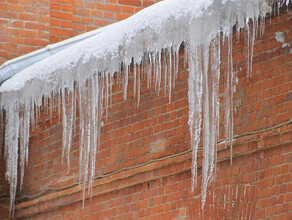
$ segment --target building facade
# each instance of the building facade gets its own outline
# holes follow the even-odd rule
[[[30,132],[30,144],[29,163],[25,170],[23,190],[18,189],[15,211],[15,219],[288,219],[292,218],[292,35],[292,13],[284,9],[281,13],[266,20],[264,35],[255,39],[252,78],[248,80],[246,74],[246,51],[243,33],[238,41],[233,42],[233,63],[236,77],[238,81],[234,95],[234,136],[232,165],[230,161],[230,148],[220,141],[217,146],[217,166],[216,177],[208,187],[207,200],[203,210],[201,206],[201,176],[202,152],[199,151],[198,168],[199,178],[198,185],[192,193],[191,188],[191,162],[190,137],[188,123],[188,70],[184,63],[184,49],[181,45],[178,79],[170,101],[167,93],[158,94],[146,86],[146,80],[142,80],[140,105],[138,108],[133,93],[133,75],[130,74],[128,99],[123,101],[123,93],[119,87],[113,87],[113,104],[109,109],[108,118],[103,118],[104,124],[101,132],[101,146],[97,155],[96,178],[93,183],[92,196],[87,194],[83,204],[83,186],[79,182],[79,155],[78,146],[80,133],[74,135],[71,153],[70,171],[67,170],[67,164],[62,162],[62,124],[57,111],[51,117],[43,107],[37,126]],[[153,1],[133,0],[80,1],[64,0],[38,1],[30,0],[8,0],[0,2],[0,63],[47,45],[123,19],[154,3]],[[2,212],[3,218],[8,216],[7,184],[5,180],[5,163],[1,157]],[[220,122],[220,140],[223,139],[223,122]],[[220,93],[224,92],[224,80],[221,79]],[[222,100],[220,114],[223,119],[224,104]],[[283,41],[276,37],[277,33],[281,33]]]

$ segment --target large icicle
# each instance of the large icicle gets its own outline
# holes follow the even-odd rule
[[[18,164],[18,144],[19,132],[21,126],[19,120],[20,120],[19,115],[19,104],[17,103],[13,103],[13,105],[11,105],[9,109],[6,109],[6,115],[5,138],[5,145],[6,145],[8,142],[10,146],[8,147],[5,146],[5,151],[4,154],[6,162],[6,180],[7,178],[9,185],[10,183],[10,208],[13,215],[14,209],[15,199],[17,186]],[[22,149],[26,148],[23,146],[21,146],[21,150]],[[20,156],[23,157],[23,155]]]
[[[191,138],[192,158],[192,192],[197,184],[197,153],[200,141],[201,130],[202,112],[202,72],[200,68],[199,70],[200,60],[198,54],[199,48],[194,48],[190,49],[189,54],[189,76],[188,83],[189,87],[188,91],[189,109],[189,120],[188,120],[190,131]]]
[[[232,151],[233,131],[233,95],[234,81],[233,70],[232,49],[232,33],[230,30],[229,35],[229,37],[227,34],[227,49],[228,53],[227,60],[226,74],[225,76],[226,78],[225,91],[225,139],[226,145],[230,145],[231,157],[231,163],[232,161]]]
[[[52,115],[53,108],[62,113],[63,133],[63,156],[67,158],[68,167],[70,160],[70,150],[75,127],[76,103],[79,99],[80,135],[80,164],[79,168],[80,180],[85,185],[88,180],[90,190],[95,176],[96,157],[100,143],[101,120],[105,111],[107,115],[112,87],[114,73],[117,73],[118,83],[123,83],[123,96],[127,98],[130,64],[134,61],[134,94],[137,98],[138,106],[140,101],[141,79],[146,75],[148,87],[153,83],[158,92],[163,88],[168,92],[171,101],[171,91],[175,83],[178,71],[178,52],[180,45],[184,42],[186,54],[185,59],[188,63],[189,69],[188,90],[189,106],[189,123],[191,138],[191,145],[193,153],[192,164],[192,180],[193,188],[197,183],[197,153],[201,139],[201,131],[204,158],[202,172],[202,201],[204,205],[208,182],[213,178],[216,166],[216,146],[218,134],[219,112],[220,42],[226,37],[229,51],[227,76],[225,125],[227,142],[232,142],[232,116],[233,110],[232,97],[233,81],[232,58],[232,27],[237,24],[237,30],[247,27],[249,55],[247,73],[251,73],[253,41],[258,18],[263,19],[267,12],[271,12],[270,0],[166,0],[145,9],[128,19],[101,30],[98,34],[83,41],[27,68],[3,84],[0,89],[1,95],[1,106],[4,112],[0,119],[5,118],[5,155],[7,166],[6,176],[10,184],[10,209],[14,207],[17,183],[17,171],[18,155],[20,151],[21,181],[22,184],[25,162],[28,158],[28,151],[29,129],[36,125],[42,101],[49,99],[50,109]],[[248,20],[253,22],[251,31]],[[55,98],[57,103],[55,108],[54,102]]]

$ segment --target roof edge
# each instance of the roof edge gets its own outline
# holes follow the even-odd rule
[[[0,85],[7,80],[28,67],[34,64],[65,49],[73,45],[83,41],[102,32],[110,26],[109,24],[108,26],[97,29],[68,39],[57,43],[51,44],[50,44],[45,47],[24,55],[15,58],[7,61],[0,66]]]

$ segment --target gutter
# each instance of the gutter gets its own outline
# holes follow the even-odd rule
[[[89,38],[102,32],[110,26],[109,24],[108,26],[91,31],[63,41],[53,44],[49,45],[44,48],[35,51],[27,54],[7,61],[0,66],[0,87],[3,82],[4,82],[23,70],[28,67],[34,64],[67,48],[70,47],[75,44],[83,41]]]

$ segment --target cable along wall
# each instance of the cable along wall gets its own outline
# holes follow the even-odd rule
[[[243,29],[246,34],[247,56],[247,77],[251,77],[252,67],[252,58],[254,41],[259,29],[262,34],[266,14],[272,11],[273,2],[266,0],[224,0],[220,1],[210,0],[185,0],[181,1],[173,0],[166,0],[145,9],[128,19],[113,25],[101,33],[31,66],[4,83],[0,89],[2,113],[1,120],[5,120],[5,138],[5,146],[4,153],[7,168],[6,177],[10,185],[10,209],[14,211],[18,171],[18,159],[20,163],[20,189],[22,185],[25,166],[28,162],[29,144],[29,130],[36,125],[42,103],[49,106],[52,115],[53,106],[57,106],[57,111],[62,115],[63,133],[63,145],[62,156],[67,159],[68,169],[70,165],[70,151],[73,133],[75,129],[76,106],[79,105],[79,129],[80,135],[79,156],[79,180],[84,184],[83,197],[85,198],[85,183],[89,182],[88,194],[90,192],[95,174],[96,155],[100,146],[101,118],[108,115],[115,73],[123,89],[124,100],[127,94],[130,66],[133,66],[134,95],[139,106],[141,78],[147,76],[147,86],[154,84],[157,91],[163,90],[168,93],[171,101],[171,91],[175,85],[175,81],[178,74],[179,48],[183,41],[185,46],[185,60],[188,64],[189,70],[188,89],[189,111],[189,118],[188,122],[191,136],[192,160],[192,190],[197,184],[197,151],[201,140],[203,147],[202,182],[202,201],[203,207],[206,199],[207,186],[214,176],[216,168],[216,145],[218,141],[219,125],[219,79],[221,74],[225,74],[226,78],[225,99],[225,115],[224,119],[226,144],[232,146],[233,128],[233,101],[234,77],[232,59],[232,38],[234,24],[238,35]],[[228,51],[226,72],[220,73],[221,57],[220,47],[227,44]],[[288,5],[289,1],[282,0],[273,5],[278,8],[283,4]]]

